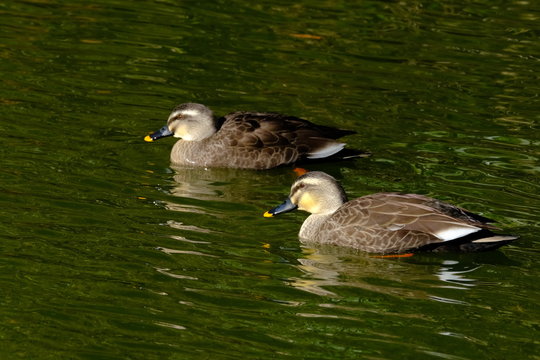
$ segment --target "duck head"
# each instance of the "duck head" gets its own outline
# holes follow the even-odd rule
[[[346,194],[335,178],[323,172],[313,171],[305,174],[301,176],[293,183],[289,197],[280,205],[264,213],[263,217],[270,217],[297,209],[306,211],[312,214],[329,214],[335,212],[341,205],[347,201]]]
[[[159,130],[145,137],[144,140],[148,142],[154,141],[164,137],[173,136],[188,141],[200,141],[212,135],[216,132],[216,127],[212,111],[207,107],[201,104],[193,103],[184,103],[174,108],[169,117],[166,125]]]

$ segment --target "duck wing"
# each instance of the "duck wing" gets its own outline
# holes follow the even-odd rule
[[[254,150],[266,148],[274,148],[274,151],[288,151],[291,162],[303,158],[322,158],[330,156],[342,150],[346,144],[334,140],[346,135],[354,134],[354,131],[338,129],[331,127],[317,125],[305,120],[296,117],[273,113],[236,112],[227,115],[219,120],[218,124],[222,123],[220,130],[215,134],[216,138],[227,146]]]
[[[334,233],[332,237],[345,237],[349,239],[356,239],[359,248],[366,247],[366,251],[379,252],[398,252],[418,248],[430,244],[458,241],[485,229],[484,235],[493,234],[488,230],[497,228],[488,224],[489,219],[478,216],[459,208],[425,196],[413,194],[379,193],[358,198],[348,202],[338,209],[325,223],[321,228],[321,232]]]

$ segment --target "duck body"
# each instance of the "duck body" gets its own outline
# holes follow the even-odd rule
[[[298,208],[312,213],[304,222],[299,233],[300,240],[304,242],[345,246],[372,253],[398,253],[420,251],[483,251],[497,248],[517,238],[511,235],[498,235],[491,231],[498,229],[490,224],[491,220],[436,199],[416,194],[380,193],[364,196],[347,202],[344,191],[334,178],[322,172],[311,172],[299,178],[293,185],[289,199],[283,204],[267,212],[264,216],[271,216]]]
[[[146,141],[153,141],[163,137],[172,135],[182,138],[173,147],[171,154],[171,162],[176,165],[182,165],[258,169],[267,169],[304,160],[331,158],[342,158],[366,156],[363,152],[344,148],[345,144],[335,140],[341,137],[355,132],[351,131],[316,125],[306,120],[277,113],[235,112],[214,120],[212,112],[205,105],[188,103],[177,106],[170,115],[166,126],[145,138]]]

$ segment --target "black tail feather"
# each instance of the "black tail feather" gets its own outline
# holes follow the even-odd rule
[[[327,138],[333,139],[337,139],[345,136],[352,135],[358,133],[355,131],[342,129],[321,125],[313,125],[311,126],[315,126],[317,130],[318,130]]]
[[[362,158],[371,156],[371,152],[355,149],[344,148],[344,149],[333,155],[329,158],[340,159],[344,159]]]
[[[319,163],[330,162],[333,160],[352,160],[358,158],[371,157],[371,152],[354,149],[345,148],[337,153],[325,158],[314,159],[302,158],[297,161],[298,164],[314,164]]]
[[[497,234],[483,228],[482,230],[451,241],[440,242],[428,244],[412,250],[414,252],[428,251],[433,252],[478,252],[494,250],[515,240],[518,239],[518,236]],[[501,236],[501,240],[493,241],[480,242],[480,240],[492,237],[496,237]]]
[[[480,252],[494,250],[499,248],[515,240],[516,239],[513,239],[509,240],[503,240],[495,242],[477,243],[474,242],[462,244],[459,247],[459,251],[462,252]]]

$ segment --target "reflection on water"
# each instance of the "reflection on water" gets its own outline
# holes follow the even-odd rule
[[[480,285],[490,285],[475,278],[474,274],[483,267],[479,256],[449,256],[429,254],[415,254],[411,259],[381,259],[350,249],[331,246],[321,246],[317,248],[302,247],[302,256],[294,260],[295,266],[303,275],[288,277],[284,280],[294,288],[319,296],[340,298],[340,288],[351,287],[402,298],[430,300],[449,304],[470,305],[460,293]],[[247,204],[261,199],[268,203],[267,194],[275,197],[275,193],[281,193],[296,176],[292,171],[275,170],[262,172],[249,170],[229,169],[213,169],[182,167],[174,167],[173,181],[169,189],[174,198],[164,202],[166,209],[181,213],[202,215],[227,221],[227,207],[234,203],[234,212],[242,212],[240,203]],[[212,241],[192,239],[191,234],[204,234],[227,235],[222,230],[204,226],[205,222],[198,216],[194,226],[191,222],[195,217],[180,221],[176,219],[165,222],[171,229],[180,230],[182,234],[171,234],[168,238],[179,241],[173,246],[159,246],[159,250],[170,255],[191,255],[217,257],[211,254]],[[496,252],[498,258],[497,263],[501,264],[505,262],[503,253]],[[192,250],[198,245],[209,245],[208,252],[200,249]],[[302,302],[279,300],[287,304],[300,304]],[[249,218],[253,219],[261,214],[249,212]],[[251,220],[244,220],[249,228]],[[198,200],[203,201],[204,206],[199,206]],[[281,223],[284,228],[292,224]],[[182,248],[187,245],[191,246],[189,250]]]
[[[467,290],[480,284],[484,284],[474,278],[474,273],[483,266],[464,258],[459,260],[453,259],[447,259],[438,255],[424,254],[416,254],[412,257],[407,259],[383,259],[341,248],[333,247],[303,248],[303,257],[298,259],[297,267],[304,275],[287,279],[288,283],[298,289],[322,296],[332,296],[339,297],[339,287],[353,287],[371,291],[400,297],[420,299],[430,299],[438,301],[459,304],[467,304],[459,299],[460,295],[456,292],[456,299],[451,299],[438,294],[438,289]]]
[[[171,273],[169,268],[156,268],[156,271],[162,274],[169,276],[173,278],[180,279],[195,280],[199,280],[195,277],[184,275]]]
[[[209,233],[213,231],[193,225],[182,224],[184,223],[172,220],[168,220],[170,221],[167,221],[167,225],[174,229],[184,230],[188,231],[192,231],[202,233]],[[177,208],[173,206],[174,207],[167,206],[167,209],[177,211]],[[202,242],[198,242],[196,243],[200,243]]]
[[[170,191],[172,195],[179,197],[183,197],[202,200],[213,200],[228,201],[240,203],[244,203],[259,197],[265,193],[271,193],[271,190],[282,184],[293,180],[296,176],[293,171],[283,171],[289,168],[282,168],[266,171],[247,170],[222,168],[210,168],[175,166],[171,166],[175,173],[173,177],[175,182]]]
[[[158,202],[166,209],[173,211],[170,218],[164,223],[172,229],[180,230],[181,234],[171,234],[170,238],[186,243],[197,244],[209,244],[208,236],[201,240],[190,238],[194,234],[211,234],[220,236],[229,231],[238,232],[233,228],[244,226],[249,227],[251,221],[261,218],[262,211],[258,210],[251,210],[250,204],[261,199],[268,204],[268,198],[274,198],[276,189],[281,189],[282,184],[287,184],[294,180],[297,174],[287,168],[265,171],[219,168],[210,168],[175,166],[173,180],[167,188],[166,194],[172,195]],[[233,224],[228,221],[231,217],[238,218],[245,208],[247,213],[247,219],[242,220],[245,224],[239,223]],[[221,225],[223,221],[227,224],[225,228]]]
[[[472,272],[479,268],[479,266],[475,266],[470,269],[460,270],[455,267],[461,267],[459,261],[453,260],[443,260],[440,269],[435,274],[440,280],[446,283],[452,284],[454,285],[441,285],[444,287],[456,289],[464,289],[464,287],[468,287],[475,286],[474,280],[467,278],[463,275],[467,273]]]

